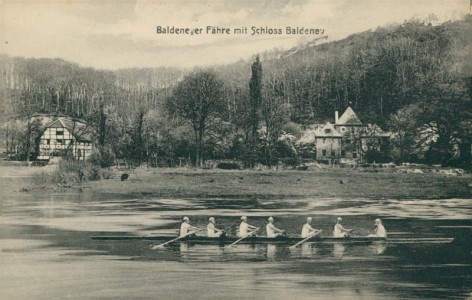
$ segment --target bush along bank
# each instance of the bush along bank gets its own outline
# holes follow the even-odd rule
[[[60,163],[47,165],[44,169],[30,177],[29,182],[29,186],[21,189],[21,191],[27,191],[33,189],[47,189],[51,188],[55,190],[80,186],[83,182],[94,181],[110,178],[111,172],[106,169],[102,169],[100,166],[87,161],[78,161],[71,159],[65,159],[58,162]]]

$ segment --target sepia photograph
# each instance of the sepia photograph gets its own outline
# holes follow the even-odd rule
[[[341,300],[448,299],[472,300],[472,0],[42,0],[0,0],[0,300],[47,299],[331,299]]]

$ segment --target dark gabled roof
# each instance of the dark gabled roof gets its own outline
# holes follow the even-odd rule
[[[338,125],[356,126],[360,126],[363,125],[361,121],[359,119],[356,114],[352,109],[351,107],[348,107],[338,120],[339,121],[335,124]]]
[[[86,124],[78,121],[74,121],[70,119],[64,118],[59,118],[48,124],[44,129],[44,130],[48,128],[65,128],[73,135],[76,140],[81,141],[91,141],[91,137],[89,132],[88,132]]]

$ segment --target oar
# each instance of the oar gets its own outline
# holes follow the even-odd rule
[[[202,231],[200,230],[195,230],[197,231],[193,231],[186,234],[173,239],[161,244],[152,246],[151,249],[153,249],[153,250],[161,248],[168,244],[184,238],[188,236],[196,233],[197,232]]]
[[[246,238],[251,236],[251,235],[261,229],[259,228],[258,228],[254,230],[242,237],[237,240],[228,246],[233,246],[241,241]]]
[[[293,249],[297,247],[299,245],[303,243],[316,236],[320,233],[321,233],[322,230],[318,230],[318,231],[309,236],[301,241],[292,246],[289,247],[289,249]]]

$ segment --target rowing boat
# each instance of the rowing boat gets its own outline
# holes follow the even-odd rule
[[[238,237],[227,236],[221,237],[191,236],[180,239],[180,241],[191,243],[206,244],[229,244],[238,240]],[[315,237],[309,241],[313,242],[364,242],[383,241],[387,239],[383,237],[367,236],[352,236],[350,237],[342,238],[330,237]],[[245,238],[241,243],[280,243],[293,244],[304,240],[304,238],[298,237],[278,237],[274,238],[258,236]],[[173,236],[123,236],[114,235],[110,236],[91,236],[91,240],[142,240],[165,241],[173,238]]]
[[[316,236],[305,243],[367,243],[384,241],[390,243],[400,244],[421,243],[450,243],[454,241],[454,238],[438,238],[434,237],[428,238],[388,238],[372,236],[353,236],[337,238],[338,237],[324,236]],[[295,244],[303,240],[305,238],[288,236],[286,237],[280,237],[272,238],[260,236],[256,236],[252,237],[248,237],[240,242],[247,244]],[[223,245],[233,243],[239,239],[238,237],[227,236],[221,237],[189,236],[178,240],[182,242],[198,244],[218,244]],[[112,235],[110,236],[89,236],[93,240],[112,240],[116,241],[137,240],[166,241],[176,237],[174,236],[144,236],[122,235]]]

